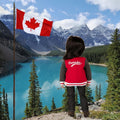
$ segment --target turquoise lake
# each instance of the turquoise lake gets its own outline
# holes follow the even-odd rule
[[[37,67],[36,70],[38,76],[39,82],[39,84],[41,88],[42,93],[41,94],[41,100],[43,108],[46,104],[48,107],[50,111],[51,108],[52,99],[54,96],[54,100],[57,108],[62,106],[62,101],[63,97],[62,96],[64,92],[64,89],[60,89],[59,78],[60,69],[62,61],[62,57],[40,57],[35,59],[35,63]],[[26,103],[28,100],[27,101],[29,84],[29,79],[30,75],[29,73],[31,70],[31,65],[32,61],[25,63],[21,63],[21,68],[18,70],[17,71],[15,76],[16,82],[16,120],[22,120],[22,117],[24,117],[24,112]],[[91,65],[92,77],[92,82],[90,86],[90,87],[92,90],[93,98],[95,95],[95,86],[101,84],[102,92],[101,90],[102,98],[103,98],[106,93],[107,85],[107,81],[106,83],[107,77],[107,67],[98,66],[94,65]],[[2,86],[3,89],[4,87],[8,95],[8,99],[9,111],[11,120],[12,120],[13,110],[13,76],[11,73],[10,75],[0,78],[0,83]]]

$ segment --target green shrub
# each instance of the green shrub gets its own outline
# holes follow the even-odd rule
[[[120,120],[120,113],[113,113],[102,111],[90,111],[90,118],[95,118],[93,119],[97,118],[96,119],[109,120]]]
[[[113,114],[108,114],[103,116],[102,120],[120,120],[120,112],[119,114],[115,113]]]
[[[98,119],[102,119],[103,116],[108,114],[108,112],[102,111],[90,111],[90,118],[91,118],[95,119],[94,118]]]

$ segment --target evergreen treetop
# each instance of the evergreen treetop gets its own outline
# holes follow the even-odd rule
[[[7,93],[5,93],[5,89],[3,87],[3,93],[1,90],[1,84],[0,87],[0,119],[3,120],[10,120],[9,115],[8,104]]]
[[[40,89],[41,89],[39,85],[38,77],[36,73],[36,67],[34,59],[32,62],[30,76],[29,82],[30,82],[29,92],[28,101],[28,106],[26,103],[26,106],[27,112],[29,108],[30,116],[34,116],[39,115],[42,113],[42,104],[40,100],[40,93],[41,93]]]
[[[47,114],[49,111],[48,107],[46,106],[43,108],[42,109],[43,114]]]
[[[86,87],[86,93],[85,93],[88,101],[89,103],[93,103],[93,102],[92,89],[90,87]]]
[[[26,103],[26,107],[24,112],[26,117],[27,118],[31,117],[29,109],[28,103]]]
[[[51,111],[52,110],[56,109],[56,106],[54,100],[54,96],[52,99]]]
[[[106,109],[110,111],[120,111],[120,106],[119,108],[120,104],[120,36],[119,31],[117,28],[114,32],[114,34],[112,36],[112,41],[111,39],[112,44],[110,44],[108,51],[108,71],[107,73],[108,77],[108,81],[107,79],[108,85],[107,92],[105,98],[106,99],[105,102],[106,100],[104,107]]]
[[[101,84],[99,84],[99,89],[97,84],[96,86],[95,95],[95,100],[97,101],[101,99]]]
[[[68,101],[67,92],[67,88],[65,86],[65,91],[63,95],[62,106],[62,110],[64,111],[68,111]]]

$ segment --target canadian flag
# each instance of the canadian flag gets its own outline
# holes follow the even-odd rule
[[[20,29],[23,30],[28,33],[37,35],[42,36],[50,36],[51,31],[52,27],[53,21],[49,21],[46,19],[40,19],[39,17],[35,16],[31,15],[33,16],[31,16],[28,14],[18,9],[16,9],[16,29]]]

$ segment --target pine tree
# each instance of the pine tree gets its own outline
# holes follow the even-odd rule
[[[3,108],[3,119],[8,120],[10,119],[9,116],[8,104],[7,93],[5,93],[5,89],[3,87],[3,103],[2,101],[3,105],[2,104]]]
[[[26,117],[27,118],[31,117],[28,105],[28,103],[26,103],[26,107],[24,112]]]
[[[98,96],[99,92],[98,89],[98,85],[96,85],[95,94],[95,101],[98,101],[99,99],[99,94]]]
[[[1,84],[0,86],[0,118],[3,119],[3,112],[2,99],[2,95],[1,88]]]
[[[47,114],[49,111],[48,107],[46,106],[42,109],[43,113],[43,114]]]
[[[54,96],[52,99],[51,111],[52,110],[56,109],[56,106],[54,100]]]
[[[75,93],[75,104],[77,107],[78,103],[78,91],[76,86]]]
[[[7,96],[7,92],[5,95],[5,90],[3,87],[3,91],[2,93],[1,90],[1,84],[0,86],[0,120],[10,120],[9,116],[8,103]],[[3,93],[3,96],[2,94]]]
[[[3,106],[2,104],[3,108],[3,118],[6,119],[6,115],[5,104],[6,104],[5,97],[5,89],[3,87],[3,98],[2,102]]]
[[[33,116],[38,115],[42,113],[41,108],[42,110],[42,104],[40,100],[40,93],[41,93],[38,80],[38,77],[36,73],[36,66],[34,61],[33,59],[32,63],[30,75],[30,81],[29,79],[30,85],[29,90],[29,94],[28,98],[29,102],[28,101],[29,105],[30,115]]]
[[[36,112],[37,110],[36,115],[38,115],[42,114],[42,103],[40,99],[41,90],[40,92],[40,89],[42,88],[40,88],[38,80],[36,82],[37,89],[36,90],[36,103],[35,110]]]
[[[99,84],[99,89],[97,84],[96,86],[95,95],[95,100],[97,101],[101,99],[101,84]]]
[[[120,111],[120,106],[119,108],[120,104],[120,34],[118,33],[119,31],[117,28],[114,32],[114,34],[112,36],[112,41],[111,39],[112,44],[109,45],[108,54],[108,71],[107,73],[108,77],[108,81],[107,79],[108,85],[107,92],[105,97],[105,101],[104,108],[110,111]]]
[[[102,99],[101,98],[101,84],[99,84],[99,88],[98,95],[98,100]]]
[[[68,101],[67,92],[67,88],[65,86],[65,91],[63,95],[62,106],[63,111],[68,111]]]
[[[90,87],[86,87],[86,93],[85,93],[88,101],[89,103],[93,103],[93,100],[92,91]]]
[[[6,100],[5,105],[6,116],[6,120],[10,120],[9,115],[8,103],[7,92],[6,95],[5,102]]]

